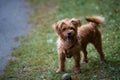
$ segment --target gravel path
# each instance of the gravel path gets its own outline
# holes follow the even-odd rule
[[[27,3],[22,0],[0,0],[0,75],[4,73],[4,69],[8,61],[11,57],[12,49],[14,47],[16,47],[20,45],[20,42],[15,42],[14,38],[17,37],[24,35],[26,35],[28,31],[28,28],[29,26],[27,22],[28,16],[27,12],[31,11],[27,8],[26,9]]]

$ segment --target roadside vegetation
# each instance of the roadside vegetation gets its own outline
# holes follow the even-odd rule
[[[52,24],[53,24],[59,20],[66,18],[76,18],[81,19],[82,23],[83,24],[87,23],[84,19],[84,17],[94,15],[100,15],[104,16],[106,21],[103,25],[101,25],[100,29],[102,33],[102,40],[104,53],[106,58],[107,62],[102,64],[99,63],[99,57],[97,53],[97,52],[91,44],[87,48],[89,54],[88,55],[89,62],[87,63],[81,64],[81,69],[82,73],[78,75],[78,80],[120,80],[120,4],[119,0],[113,1],[115,0],[27,0],[30,4],[30,6],[34,11],[33,15],[30,17],[29,22],[33,24],[33,26],[29,32],[29,34],[18,39],[22,41],[21,47],[20,45],[18,48],[14,48],[14,51],[11,56],[16,57],[10,60],[8,65],[7,65],[5,70],[5,74],[1,76],[0,77],[1,80],[61,80],[61,76],[65,73],[57,74],[55,72],[58,67],[58,61],[56,48],[56,44],[57,36],[53,29],[52,28]],[[71,57],[71,59],[67,59],[66,64],[66,72],[69,73],[74,77],[75,75],[72,68],[73,68],[74,61]]]

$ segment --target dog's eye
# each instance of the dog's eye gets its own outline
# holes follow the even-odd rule
[[[61,29],[64,31],[67,29],[65,28]]]

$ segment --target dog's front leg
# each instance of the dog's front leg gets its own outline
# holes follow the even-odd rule
[[[74,72],[77,74],[81,73],[80,66],[80,54],[76,54],[78,55],[73,56],[75,61]]]
[[[56,72],[56,73],[60,73],[60,72],[64,71],[65,63],[65,55],[62,53],[58,53],[59,66]]]

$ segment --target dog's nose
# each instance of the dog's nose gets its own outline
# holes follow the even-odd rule
[[[70,31],[68,34],[67,32],[68,36],[72,36],[71,35]]]

